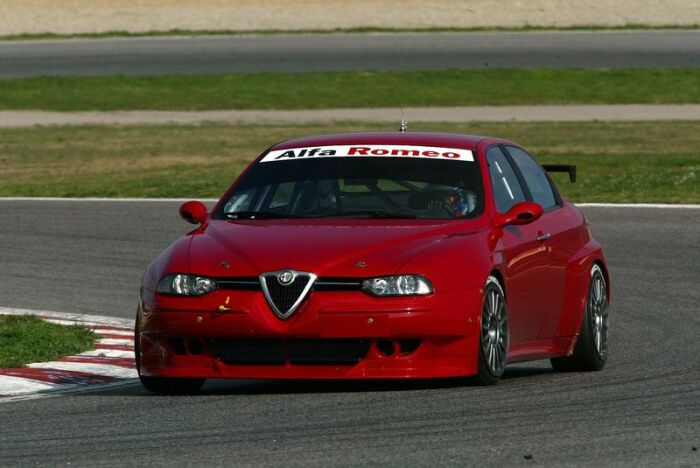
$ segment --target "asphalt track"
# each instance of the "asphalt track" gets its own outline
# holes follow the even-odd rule
[[[584,208],[595,236],[604,244],[612,270],[613,289],[611,359],[602,373],[554,374],[546,361],[511,367],[498,387],[476,388],[463,381],[339,383],[241,381],[208,382],[202,395],[194,397],[161,397],[150,395],[137,386],[54,398],[0,403],[0,465],[140,466],[145,465],[417,465],[466,464],[470,465],[687,466],[700,464],[700,372],[697,356],[700,261],[700,209]],[[148,262],[188,227],[177,215],[177,202],[125,202],[0,201],[0,295],[2,305],[132,317],[141,274]]]
[[[659,68],[700,66],[700,31],[580,31],[509,33],[498,32],[395,34],[326,34],[254,35],[163,38],[75,40],[11,41],[0,42],[0,78],[52,75],[93,75],[188,74],[228,72],[374,70],[525,68]]]

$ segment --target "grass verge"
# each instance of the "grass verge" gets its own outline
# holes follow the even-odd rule
[[[402,33],[414,33],[418,34],[433,33],[490,32],[536,32],[559,31],[607,31],[630,30],[690,30],[699,29],[700,25],[695,24],[681,25],[664,25],[630,24],[605,26],[601,25],[583,25],[559,26],[539,26],[527,25],[520,27],[488,27],[454,28],[447,27],[441,28],[390,28],[368,27],[323,29],[287,30],[273,29],[251,30],[198,30],[176,29],[160,31],[149,31],[133,32],[120,30],[91,33],[60,34],[56,33],[32,33],[9,35],[0,35],[0,40],[29,40],[82,39],[158,37],[197,36],[250,35],[310,34],[385,33],[391,34]]]
[[[353,123],[328,125],[258,126],[205,125],[201,126],[101,126],[0,129],[0,196],[117,197],[218,197],[249,162],[270,145],[278,141],[311,134],[379,130],[395,130],[394,125]],[[578,182],[570,185],[564,175],[555,174],[555,180],[566,197],[575,202],[629,202],[700,203],[700,121],[684,122],[492,123],[458,124],[425,124],[411,130],[441,131],[499,136],[514,140],[525,146],[543,163],[578,164]]]
[[[44,77],[0,80],[0,110],[38,109],[59,111],[122,110],[298,109],[422,106],[583,104],[613,104],[700,103],[700,69],[630,69],[608,70],[560,69],[495,69],[487,70],[407,71],[367,71],[288,73],[244,73],[187,75],[76,77]]]
[[[80,325],[67,326],[50,323],[34,316],[0,316],[0,368],[21,367],[30,363],[50,361],[66,356],[90,350],[98,336],[87,327]]]

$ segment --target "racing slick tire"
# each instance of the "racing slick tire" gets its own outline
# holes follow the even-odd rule
[[[140,368],[140,343],[138,325],[135,331],[134,343],[135,361],[139,379],[144,388],[154,393],[168,395],[184,395],[197,393],[204,384],[206,379],[200,378],[169,378],[142,376]]]
[[[589,285],[581,330],[572,355],[570,356],[550,359],[554,370],[562,372],[583,371],[599,371],[604,367],[608,356],[608,331],[609,327],[608,308],[608,298],[605,277],[599,264],[594,264],[591,269],[590,281]]]
[[[478,363],[478,372],[475,378],[476,383],[480,385],[493,385],[497,383],[503,374],[507,360],[509,337],[507,314],[507,305],[505,295],[498,279],[494,276],[488,276],[485,287],[481,318]]]

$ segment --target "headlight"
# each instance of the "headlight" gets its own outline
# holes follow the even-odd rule
[[[156,290],[159,293],[166,294],[192,296],[200,296],[216,289],[216,282],[208,278],[199,276],[184,274],[172,274],[164,277],[159,283]]]
[[[375,296],[393,296],[416,295],[425,295],[433,293],[433,287],[429,280],[423,276],[410,274],[412,275],[401,275],[381,277],[364,280],[362,286],[363,290]]]

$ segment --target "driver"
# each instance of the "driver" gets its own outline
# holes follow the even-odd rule
[[[469,205],[465,202],[462,190],[458,189],[454,189],[449,192],[444,201],[445,206],[452,210],[455,217],[463,216],[469,212]]]

